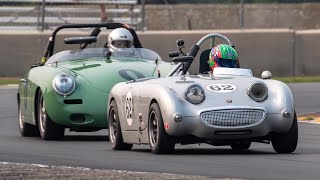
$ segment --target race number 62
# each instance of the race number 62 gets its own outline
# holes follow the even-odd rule
[[[208,85],[206,88],[211,91],[215,92],[224,93],[231,92],[235,90],[236,90],[236,86],[229,84],[210,84],[212,85]]]

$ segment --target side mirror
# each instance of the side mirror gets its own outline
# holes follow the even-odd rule
[[[178,51],[171,51],[173,52],[169,52],[169,57],[172,58],[176,57],[180,55],[180,52]]]
[[[194,57],[190,56],[183,56],[181,57],[175,57],[171,60],[175,63],[182,62],[192,62],[194,59]]]
[[[184,40],[182,39],[178,39],[176,42],[178,47],[183,47],[184,45]]]
[[[267,71],[263,71],[261,75],[261,78],[264,79],[271,79],[272,77],[272,76],[271,72],[266,70]]]
[[[35,63],[37,64],[32,64],[30,68],[32,69],[32,68],[41,66],[45,65],[42,63]]]
[[[93,36],[88,36],[86,37],[75,37],[65,38],[64,40],[65,44],[90,44],[97,41],[97,37]]]

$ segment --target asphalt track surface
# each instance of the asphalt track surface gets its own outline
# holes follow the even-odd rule
[[[110,144],[107,140],[106,131],[100,131],[96,133],[67,133],[67,136],[61,141],[44,141],[39,138],[29,138],[21,137],[18,130],[17,107],[15,98],[16,94],[16,88],[4,87],[0,87],[0,161],[11,162],[32,163],[59,166],[63,166],[84,167],[102,169],[113,169],[135,171],[143,171],[173,173],[188,175],[202,175],[211,177],[226,178],[263,179],[319,179],[320,173],[320,125],[305,123],[299,123],[299,141],[297,150],[292,154],[276,154],[270,144],[262,144],[254,143],[248,151],[240,153],[233,153],[228,146],[216,147],[202,144],[200,145],[187,145],[185,146],[177,145],[175,153],[171,155],[155,155],[150,152],[149,146],[141,145],[135,145],[132,151],[113,151]],[[298,114],[320,111],[320,83],[302,83],[289,85],[294,95],[296,106],[296,110]]]

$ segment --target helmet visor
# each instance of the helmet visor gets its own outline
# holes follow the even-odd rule
[[[239,66],[238,61],[234,60],[228,59],[217,58],[216,63],[217,63],[219,67],[235,68],[238,68]]]
[[[111,44],[116,48],[131,48],[132,46],[132,42],[127,40],[113,40]]]

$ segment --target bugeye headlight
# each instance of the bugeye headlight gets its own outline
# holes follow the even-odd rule
[[[247,93],[250,98],[257,102],[261,102],[265,100],[268,96],[268,89],[266,85],[262,82],[253,82],[248,88]]]
[[[61,95],[65,96],[69,95],[74,91],[75,87],[75,81],[70,75],[66,74],[60,74],[56,76],[53,81],[53,87],[56,92]]]
[[[194,104],[198,104],[202,102],[205,98],[205,94],[204,90],[200,85],[196,84],[191,84],[186,88],[185,95],[185,99],[191,103]]]

